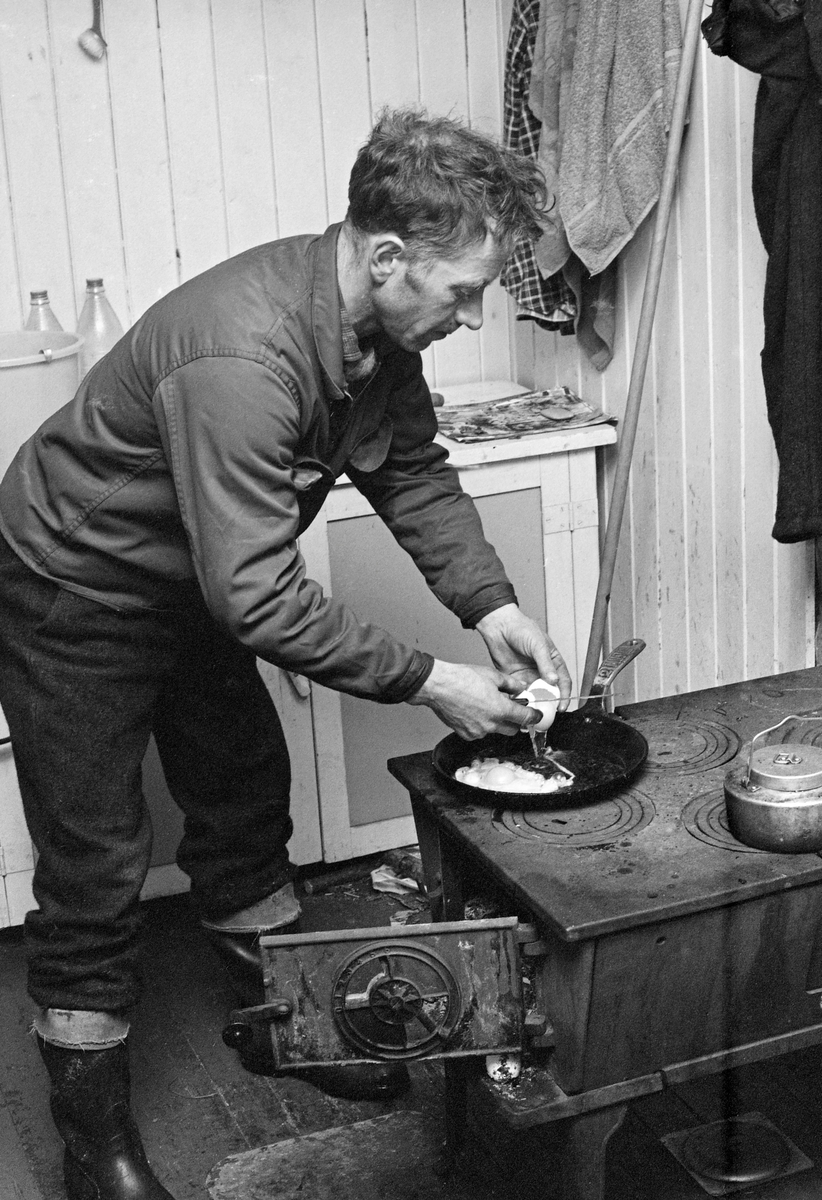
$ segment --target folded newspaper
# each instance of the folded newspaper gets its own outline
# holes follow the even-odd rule
[[[564,385],[552,388],[534,391],[487,402],[445,406],[436,410],[440,434],[447,438],[459,442],[472,442],[519,437],[548,430],[609,422],[615,419],[583,400]]]

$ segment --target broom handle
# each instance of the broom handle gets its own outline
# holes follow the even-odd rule
[[[669,135],[645,283],[621,436],[619,442],[613,489],[600,566],[600,573],[580,693],[587,696],[597,670],[604,638],[606,621],[642,395],[648,359],[666,239],[678,168],[678,163],[697,48],[703,0],[689,0],[682,54],[677,80]]]

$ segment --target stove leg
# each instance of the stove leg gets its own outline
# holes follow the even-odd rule
[[[462,920],[464,916],[464,907],[459,868],[459,857],[443,845],[438,824],[423,807],[415,793],[411,792],[411,801],[431,912],[433,922]]]
[[[621,1104],[583,1114],[563,1122],[564,1147],[561,1197],[565,1200],[604,1200],[606,1150],[610,1137],[620,1126],[627,1110],[627,1104]]]
[[[450,1175],[457,1166],[460,1154],[464,1146],[467,1115],[467,1073],[465,1061],[458,1059],[445,1059],[444,1064],[445,1085],[444,1108],[446,1140],[443,1154],[435,1167],[435,1173],[442,1177]]]

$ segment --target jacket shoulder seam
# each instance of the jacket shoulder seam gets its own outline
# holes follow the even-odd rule
[[[176,359],[158,378],[154,389],[154,393],[170,375],[194,361],[205,358],[243,358],[260,364],[272,372],[288,389],[299,405],[300,397],[293,379],[287,374],[273,357],[262,353],[244,350],[234,347],[216,346]]]

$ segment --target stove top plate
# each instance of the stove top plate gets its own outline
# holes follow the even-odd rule
[[[631,785],[606,801],[571,812],[494,812],[456,797],[432,771],[429,754],[401,759],[402,781],[410,786],[407,765],[419,761],[419,775],[412,784],[436,810],[439,822],[456,833],[506,886],[519,893],[530,910],[539,913],[566,941],[578,939],[774,892],[822,879],[822,857],[816,854],[780,855],[756,851],[732,840],[725,827],[722,801],[724,777],[733,760],[754,735],[793,713],[822,713],[822,667],[625,706],[619,715],[645,733],[650,745],[650,759]],[[772,739],[797,741],[800,727],[789,721]],[[822,740],[822,722],[801,726],[808,741]]]

